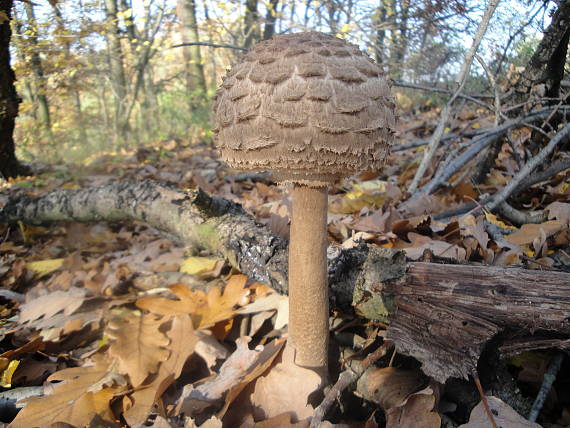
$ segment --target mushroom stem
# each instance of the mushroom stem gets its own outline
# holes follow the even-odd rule
[[[295,363],[300,366],[313,369],[326,377],[328,356],[329,318],[327,275],[327,216],[328,194],[326,186],[316,187],[294,184],[292,191],[292,213],[289,250],[289,297],[290,301],[289,324],[290,341],[295,351]]]

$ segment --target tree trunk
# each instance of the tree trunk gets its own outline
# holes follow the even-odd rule
[[[373,25],[375,29],[375,44],[374,48],[375,52],[375,59],[378,64],[383,64],[385,60],[384,51],[385,51],[386,25],[386,18],[387,14],[386,9],[386,0],[380,0],[379,5],[374,14],[373,19]]]
[[[244,47],[249,48],[260,39],[259,19],[258,6],[258,0],[246,0],[245,4],[246,8],[244,19],[244,28],[243,32],[245,37]]]
[[[190,100],[192,104],[195,99],[204,99],[207,92],[207,87],[203,64],[200,47],[198,44],[191,46],[184,46],[183,51],[185,62],[185,70],[187,90],[189,94],[196,94]],[[196,8],[196,4],[195,0],[177,0],[177,12],[180,23],[182,39],[183,43],[198,43],[200,40],[197,22]]]
[[[528,350],[551,348],[570,348],[570,274],[552,271],[540,271],[492,266],[406,262],[404,252],[362,245],[351,249],[342,249],[334,245],[328,248],[328,279],[331,306],[334,310],[349,314],[354,312],[364,317],[389,323],[387,337],[394,341],[399,352],[413,356],[423,363],[423,371],[442,383],[450,377],[466,377],[471,373],[485,347],[498,347],[501,352],[510,355]],[[274,235],[244,212],[240,205],[217,197],[212,197],[199,190],[183,192],[163,187],[153,181],[132,182],[118,182],[98,188],[78,190],[58,190],[36,198],[23,197],[11,200],[0,212],[0,223],[21,221],[37,224],[59,221],[77,221],[81,222],[139,220],[165,232],[190,248],[207,250],[225,257],[231,265],[252,279],[268,284],[281,293],[287,293],[288,241]]]
[[[551,24],[547,29],[540,43],[515,86],[515,92],[521,94],[528,94],[535,85],[545,84],[544,96],[555,98],[559,97],[560,83],[563,77],[568,45],[570,36],[570,1],[561,1],[554,15]]]
[[[17,176],[29,172],[18,161],[15,155],[15,146],[13,138],[13,134],[20,101],[14,86],[15,76],[10,64],[10,52],[9,47],[11,36],[11,30],[10,21],[13,4],[13,0],[0,0],[0,16],[5,16],[9,20],[3,20],[0,18],[0,174],[5,178]]]
[[[263,35],[263,40],[268,40],[272,38],[275,33],[275,28],[277,15],[277,11],[279,0],[270,0],[268,4]]]
[[[126,107],[126,103],[127,87],[124,66],[124,59],[120,37],[120,31],[118,23],[118,15],[117,0],[105,0],[105,10],[108,27],[106,33],[107,42],[111,84],[115,106],[114,119],[114,125],[116,138],[122,141],[127,140],[127,131],[128,125],[124,118]]]
[[[30,34],[28,41],[31,46],[30,65],[35,81],[35,99],[38,103],[40,115],[40,119],[45,129],[49,132],[51,131],[51,119],[49,106],[49,102],[47,96],[46,80],[43,67],[42,61],[39,54],[38,32],[38,28],[32,3],[25,2],[24,6],[26,13]]]

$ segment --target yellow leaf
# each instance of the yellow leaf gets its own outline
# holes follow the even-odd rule
[[[51,375],[47,381],[64,381],[53,385],[53,389],[48,387],[49,394],[42,397],[33,397],[17,402],[25,405],[10,425],[13,428],[48,427],[57,422],[62,422],[75,426],[87,426],[96,415],[105,421],[114,421],[114,417],[108,403],[113,397],[121,392],[124,388],[112,387],[119,378],[111,372],[109,366],[101,358],[93,367],[80,367],[64,369]]]
[[[57,259],[52,259],[37,261],[29,262],[26,264],[26,268],[36,273],[40,277],[46,276],[53,272],[57,270],[63,265],[64,260],[62,257]]]
[[[212,287],[207,294],[200,290],[191,290],[185,285],[180,283],[172,285],[170,289],[180,300],[175,300],[159,297],[144,297],[136,301],[137,307],[161,315],[177,315],[190,314],[195,329],[201,329],[210,327],[219,322],[233,317],[236,309],[240,302],[250,291],[245,287],[248,278],[243,275],[235,275],[230,278],[222,294],[218,287]]]
[[[163,319],[151,314],[140,315],[139,313],[133,312],[123,318],[118,318],[110,321],[106,333],[113,341],[108,353],[118,361],[118,369],[121,374],[128,375],[134,387],[140,386],[150,373],[156,373],[159,363],[166,360],[169,354],[166,348],[169,342],[167,337],[159,330],[160,325],[164,323]]]
[[[499,218],[493,214],[489,213],[485,213],[485,217],[487,221],[501,228],[507,229],[511,229],[516,230],[517,228],[513,226],[507,224],[497,219]]]
[[[478,129],[482,126],[481,125],[480,123],[473,123],[475,124],[471,125],[472,129]]]
[[[5,388],[11,388],[11,384],[13,375],[19,365],[20,362],[18,360],[14,360],[9,363],[7,368],[2,372],[0,379],[0,386],[4,387]]]
[[[187,257],[182,263],[179,271],[190,275],[199,275],[214,270],[219,260],[215,258],[197,257]]]

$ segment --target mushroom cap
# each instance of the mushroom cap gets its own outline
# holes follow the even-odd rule
[[[215,140],[223,158],[231,167],[247,170],[273,170],[276,180],[318,186],[327,184],[343,176],[362,171],[373,171],[381,168],[393,139],[395,123],[394,103],[390,93],[390,83],[379,66],[356,46],[333,36],[316,32],[306,32],[278,36],[258,44],[241,58],[226,75],[215,99]]]

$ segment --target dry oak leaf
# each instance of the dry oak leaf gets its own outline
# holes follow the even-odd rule
[[[540,428],[541,425],[527,420],[513,409],[497,397],[491,396],[487,396],[487,400],[490,408],[494,416],[495,421],[497,425],[503,428]],[[485,428],[490,426],[489,418],[482,402],[481,402],[476,406],[474,407],[471,413],[469,423],[461,425],[457,428]]]
[[[45,319],[49,318],[61,311],[67,316],[73,314],[84,302],[86,293],[85,289],[77,288],[72,288],[67,291],[56,291],[37,298],[27,303],[23,304],[20,308],[20,323],[24,323],[36,320],[42,317]]]
[[[437,403],[436,389],[430,386],[419,391],[426,383],[426,377],[419,370],[403,370],[392,367],[380,368],[373,367],[367,370],[357,383],[357,392],[364,398],[377,404],[384,409],[387,419],[386,427],[410,427],[440,428],[441,420],[439,415],[433,411]]]
[[[52,374],[47,381],[63,381],[62,383],[54,384],[52,392],[42,397],[33,397],[17,402],[25,405],[10,425],[10,428],[36,428],[51,427],[52,423],[61,422],[75,426],[84,426],[90,423],[94,417],[110,422],[115,419],[109,406],[110,400],[125,389],[121,385],[124,381],[121,377],[112,372],[110,367],[103,359],[99,359],[94,366],[70,368]]]
[[[157,375],[149,385],[145,385],[130,396],[134,403],[132,407],[125,412],[124,416],[130,426],[140,426],[145,422],[155,403],[157,403],[163,393],[181,374],[183,367],[187,360],[194,352],[197,343],[201,340],[194,330],[191,319],[188,315],[183,315],[174,317],[170,329],[167,333],[170,342],[167,348],[170,354],[167,360],[161,363]]]
[[[253,415],[256,420],[270,419],[283,413],[291,414],[293,423],[312,417],[314,409],[308,402],[309,396],[322,386],[323,380],[316,372],[299,366],[294,363],[294,347],[287,345],[281,356],[281,360],[264,375],[257,380],[254,391],[251,396],[251,400],[254,410]]]
[[[551,220],[540,224],[525,224],[516,232],[507,236],[506,240],[514,244],[521,246],[527,244],[531,244],[536,238],[540,238],[542,232],[547,237],[551,236],[568,226],[564,222],[557,220]]]
[[[278,353],[283,343],[282,341],[276,341],[265,346],[260,345],[251,351],[248,346],[251,338],[247,337],[241,337],[236,340],[237,348],[221,367],[218,376],[195,387],[191,385],[186,386],[177,404],[176,414],[184,413],[188,417],[192,417],[200,413],[207,407],[225,404],[224,409],[216,416],[221,417],[231,402],[247,385],[264,372]]]
[[[207,294],[200,290],[191,290],[186,285],[179,283],[173,285],[169,288],[180,300],[176,300],[160,297],[144,297],[136,301],[137,307],[161,315],[177,315],[190,314],[195,329],[202,329],[211,327],[218,322],[232,318],[236,312],[236,308],[248,294],[249,290],[244,288],[248,278],[243,275],[234,275],[229,280],[223,292],[217,287],[211,288]]]
[[[136,387],[142,384],[149,374],[157,372],[159,363],[165,361],[170,354],[166,347],[169,343],[168,339],[158,328],[165,322],[162,318],[158,318],[153,314],[141,314],[133,312],[122,318],[118,318],[110,321],[106,333],[113,341],[109,349],[109,355],[118,361],[118,371],[129,376],[132,385]]]

